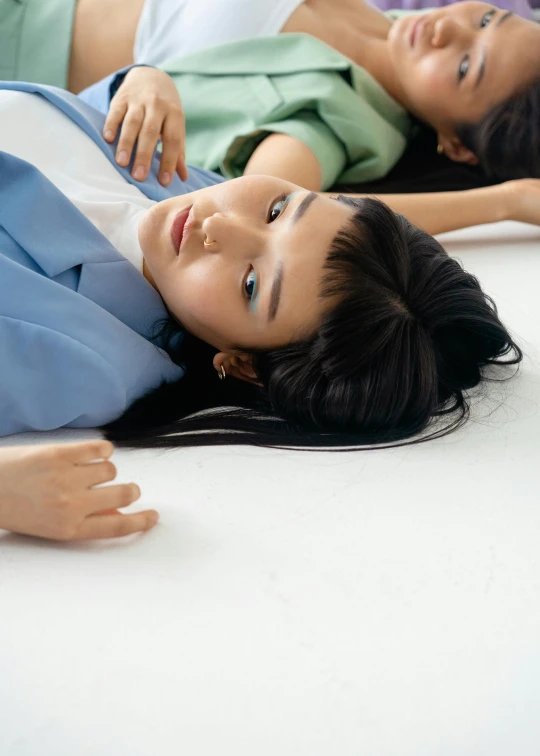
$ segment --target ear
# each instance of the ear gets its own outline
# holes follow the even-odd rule
[[[475,154],[465,146],[457,136],[449,136],[438,133],[438,142],[442,147],[444,154],[450,159],[456,162],[469,164],[470,165],[477,165],[479,161]]]
[[[264,386],[259,380],[257,375],[253,367],[253,360],[251,355],[245,353],[233,354],[220,352],[214,356],[213,363],[214,368],[218,373],[222,365],[227,375],[256,385],[262,387]]]

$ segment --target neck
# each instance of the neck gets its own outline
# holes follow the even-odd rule
[[[407,109],[409,109],[405,94],[397,76],[395,70],[392,60],[389,54],[388,44],[386,39],[377,38],[366,36],[362,42],[360,58],[357,62],[362,67],[385,89],[387,93],[401,105]]]

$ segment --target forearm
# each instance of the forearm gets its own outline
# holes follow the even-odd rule
[[[318,191],[322,184],[322,172],[319,164],[315,156],[305,144],[285,134],[273,133],[261,142],[251,156],[244,170],[244,176],[253,175],[266,175],[276,177],[296,184],[308,190]]]
[[[144,0],[76,0],[74,10],[68,78],[68,89],[74,93],[78,93],[113,72],[133,63],[133,51],[137,27],[144,4]]]
[[[513,216],[508,199],[508,192],[504,184],[477,189],[449,192],[413,194],[389,194],[373,195],[342,193],[349,197],[375,196],[416,225],[431,234],[438,234],[453,230],[509,219],[522,219]],[[316,155],[301,141],[288,135],[275,133],[266,138],[258,145],[246,166],[244,175],[261,174],[279,177],[311,191],[319,191],[322,185],[322,171]],[[320,192],[333,197],[337,196],[337,192]]]
[[[356,198],[373,196],[382,201],[395,211],[403,215],[414,224],[433,235],[472,226],[495,222],[507,219],[502,193],[497,185],[484,188],[460,191],[413,194],[392,194],[370,195],[345,193],[345,196]],[[336,197],[337,192],[324,193]]]

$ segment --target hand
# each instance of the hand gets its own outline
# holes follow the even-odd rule
[[[162,139],[162,154],[160,166],[159,182],[166,187],[172,180],[175,169],[183,181],[187,180],[188,174],[185,162],[185,120],[179,94],[170,76],[162,71],[148,67],[135,67],[128,72],[112,101],[103,131],[104,138],[109,142],[113,142],[121,124],[121,131],[116,153],[116,160],[123,168],[129,164],[136,140],[137,149],[132,172],[132,177],[139,181],[146,179],[158,141]]]
[[[60,541],[87,539],[110,538],[148,530],[155,525],[158,519],[157,511],[149,510],[128,515],[119,513],[118,509],[129,505],[140,497],[140,490],[134,483],[94,488],[100,484],[112,481],[116,476],[116,468],[108,459],[113,453],[113,445],[107,441],[92,441],[82,443],[0,448],[0,528],[22,534]]]
[[[505,195],[506,213],[506,219],[532,224],[540,225],[540,179],[520,179],[505,182],[497,187]]]

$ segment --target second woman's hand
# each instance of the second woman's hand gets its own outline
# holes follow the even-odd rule
[[[114,141],[120,128],[120,135],[116,152],[116,159],[119,165],[126,167],[130,162],[135,144],[137,143],[135,158],[133,164],[132,175],[138,182],[146,179],[158,141],[162,140],[162,152],[159,176],[160,183],[165,186],[169,185],[176,170],[183,181],[187,180],[188,175],[185,159],[185,120],[179,95],[172,79],[164,72],[151,67],[141,66],[133,68],[126,74],[125,78],[112,100],[103,131],[104,138],[109,142]]]

